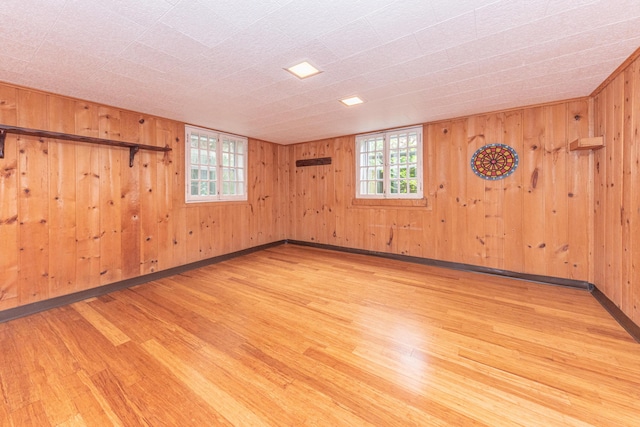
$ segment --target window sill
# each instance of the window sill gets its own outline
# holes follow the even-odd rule
[[[377,199],[357,198],[353,198],[350,204],[354,207],[391,207],[414,208],[424,208],[428,207],[427,198],[415,199]]]

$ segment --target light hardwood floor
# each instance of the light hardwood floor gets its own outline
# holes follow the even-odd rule
[[[0,425],[185,426],[235,425],[402,426],[640,426],[640,345],[634,342],[587,292],[293,245],[283,245],[186,273],[0,325]]]

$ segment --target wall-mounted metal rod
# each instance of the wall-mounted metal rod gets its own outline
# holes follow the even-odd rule
[[[149,145],[104,139],[92,137],[48,131],[25,128],[5,125],[0,124],[0,159],[4,157],[4,149],[6,137],[8,133],[52,139],[72,141],[93,144],[130,148],[130,159],[129,166],[132,167],[135,155],[140,149],[152,151],[165,152],[171,151],[171,147],[161,147]]]

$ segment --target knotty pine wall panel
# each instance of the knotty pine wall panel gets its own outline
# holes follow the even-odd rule
[[[605,148],[595,151],[594,232],[594,253],[595,285],[628,316],[637,324],[640,324],[640,199],[640,140],[638,135],[640,124],[640,61],[636,60],[632,62],[594,97],[595,113],[595,136],[604,136]]]
[[[11,308],[127,279],[286,238],[288,224],[286,218],[287,199],[281,196],[281,188],[287,188],[289,176],[279,171],[281,147],[267,142],[249,139],[248,202],[184,204],[184,123],[0,83],[0,123],[10,125],[161,146],[169,145],[173,151],[166,153],[141,151],[136,155],[134,167],[129,168],[129,153],[127,149],[12,135],[7,135],[4,158],[0,162],[0,310]]]
[[[355,200],[355,136],[343,137],[288,146],[286,161],[289,169],[289,235],[291,239],[421,257],[528,273],[580,280],[592,280],[590,241],[593,217],[590,207],[593,195],[593,154],[589,152],[569,152],[570,140],[588,135],[588,100],[573,101],[474,116],[424,125],[424,192],[428,206],[408,206],[390,200],[374,204]],[[474,175],[469,165],[472,154],[484,144],[502,142],[516,148],[521,163],[514,174],[503,180],[487,182]],[[332,165],[295,167],[295,160],[332,156]]]

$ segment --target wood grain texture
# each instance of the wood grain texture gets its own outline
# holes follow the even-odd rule
[[[591,211],[593,188],[590,181],[593,153],[585,152],[579,154],[569,151],[568,142],[586,131],[589,101],[584,99],[424,124],[424,191],[427,205],[413,206],[388,200],[376,205],[354,203],[355,160],[354,156],[355,138],[351,136],[287,146],[289,159],[301,159],[325,156],[332,158],[333,165],[310,168],[289,168],[289,228],[288,239],[408,255],[534,274],[588,281],[592,270],[589,242],[593,231]],[[483,145],[496,142],[505,143],[516,149],[521,161],[516,172],[502,181],[484,181],[472,172],[469,163],[474,152]],[[574,123],[576,114],[586,118],[580,125]],[[572,229],[580,230],[580,237],[573,236]]]
[[[112,425],[133,426],[156,425],[315,425],[350,426],[413,425],[436,426],[636,426],[640,381],[638,346],[587,292],[364,256],[291,245],[282,245],[213,265],[0,325],[0,420],[8,425]]]
[[[67,141],[61,143],[46,138],[8,134],[5,159],[0,160],[0,292],[0,310],[72,293],[262,244],[284,239],[286,234],[285,215],[281,213],[280,188],[278,182],[279,148],[271,143],[249,139],[249,201],[242,203],[209,203],[187,206],[184,201],[184,125],[178,122],[0,83],[0,123],[10,125],[160,147],[170,146],[171,152],[140,151],[136,156],[133,168],[129,168],[129,150]],[[208,220],[208,232],[200,234],[199,229],[187,230],[193,220]]]
[[[640,93],[640,60],[634,59],[600,90],[594,101],[595,136],[604,136],[604,148],[595,152],[594,231],[594,282],[603,293],[631,319],[640,325],[640,270],[638,260],[638,241],[640,241],[640,197],[638,196],[640,172],[640,156],[638,146],[638,131],[640,120],[640,111],[638,111],[638,97]]]

